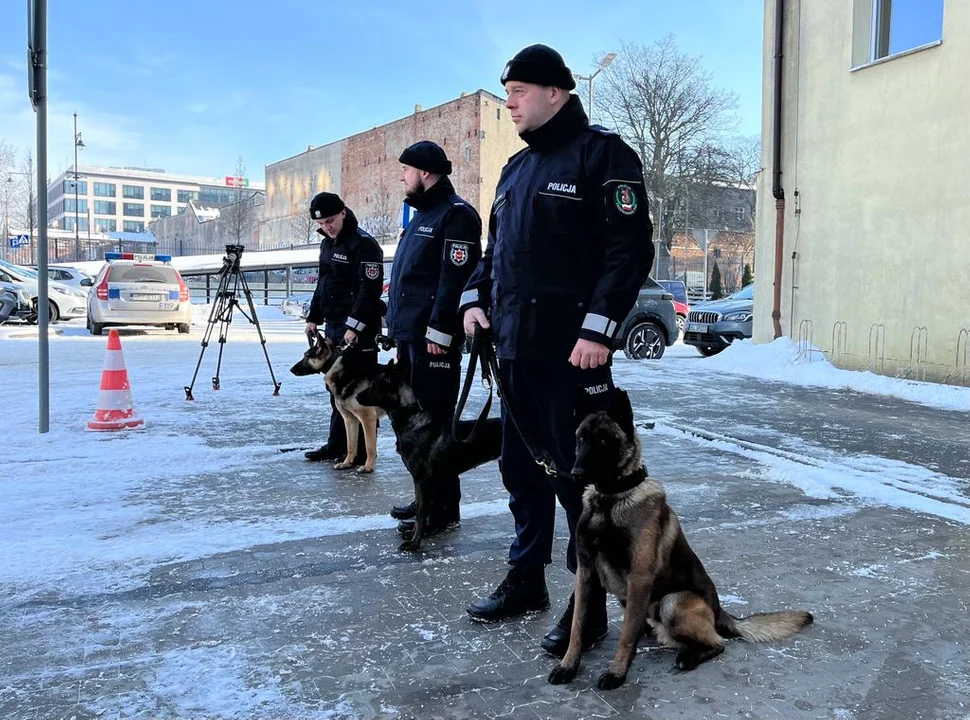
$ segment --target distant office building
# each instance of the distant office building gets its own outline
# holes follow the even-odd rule
[[[263,183],[249,183],[248,179],[231,177],[215,178],[173,174],[157,169],[77,166],[77,187],[75,195],[75,170],[73,165],[48,185],[48,216],[50,226],[74,232],[75,219],[80,233],[145,232],[150,221],[179,214],[191,200],[204,207],[223,207],[237,201],[239,187],[263,190]]]

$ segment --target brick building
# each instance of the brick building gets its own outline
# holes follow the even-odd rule
[[[316,241],[307,215],[310,198],[319,191],[337,192],[356,214],[364,227],[386,242],[395,241],[402,221],[403,197],[398,158],[404,148],[418,140],[432,140],[443,147],[453,165],[451,180],[458,193],[478,209],[486,222],[500,172],[509,157],[523,147],[502,98],[482,89],[426,110],[416,105],[414,113],[392,122],[319,147],[310,147],[300,154],[267,166],[265,173],[266,198],[259,223],[260,246],[266,248],[304,244]]]

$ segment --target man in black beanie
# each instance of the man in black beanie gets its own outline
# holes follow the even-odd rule
[[[409,370],[411,385],[422,407],[438,417],[450,420],[455,410],[460,385],[461,353],[464,338],[458,306],[461,293],[481,254],[482,223],[477,211],[456,193],[448,177],[453,167],[441,147],[429,141],[420,141],[406,148],[400,156],[406,201],[416,211],[401,237],[392,266],[387,317],[388,334],[396,341],[398,362]],[[455,476],[444,483],[443,497],[433,498],[426,534],[440,531],[459,522],[459,476]],[[407,531],[414,515],[414,503],[392,507],[391,515],[402,522],[400,530]]]
[[[376,338],[381,329],[383,274],[383,252],[376,240],[359,226],[356,217],[336,193],[322,192],[312,197],[309,212],[319,227],[317,231],[322,237],[317,284],[307,317],[306,332],[314,337],[320,324],[325,323],[324,335],[336,344],[358,343],[363,352],[364,362],[378,366]],[[332,411],[327,442],[322,448],[304,453],[307,459],[313,461],[342,461],[347,453],[347,440],[344,422],[331,394]],[[360,427],[355,464],[363,464],[365,453],[363,431]]]
[[[480,621],[497,621],[550,606],[543,568],[552,561],[556,498],[565,509],[569,532],[566,567],[576,573],[575,528],[582,509],[581,487],[569,476],[575,460],[576,394],[583,391],[598,409],[606,409],[612,385],[611,360],[618,328],[634,304],[653,262],[653,246],[644,179],[638,156],[616,133],[590,125],[578,96],[568,93],[576,85],[560,54],[546,45],[531,45],[512,57],[501,74],[511,118],[527,147],[509,159],[501,175],[490,216],[487,247],[461,298],[465,332],[472,335],[476,325],[492,329],[499,359],[503,410],[503,446],[500,467],[515,522],[515,538],[508,553],[512,568],[493,594],[468,607],[469,616]],[[583,628],[583,648],[602,640],[607,632],[606,595],[601,586],[591,597]],[[564,613],[540,645],[561,658],[568,646],[573,606],[572,595]]]

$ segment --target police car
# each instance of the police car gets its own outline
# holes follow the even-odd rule
[[[192,314],[189,290],[182,277],[171,264],[171,256],[128,253],[105,253],[106,262],[96,277],[89,295],[87,315],[87,327],[91,334],[101,335],[106,326],[146,325],[177,329],[180,334],[190,332]]]

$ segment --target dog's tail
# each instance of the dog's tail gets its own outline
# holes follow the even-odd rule
[[[813,617],[810,612],[799,611],[784,611],[755,614],[744,618],[735,618],[726,612],[722,611],[717,630],[723,637],[741,637],[751,642],[764,643],[782,640],[791,636],[813,622]]]

